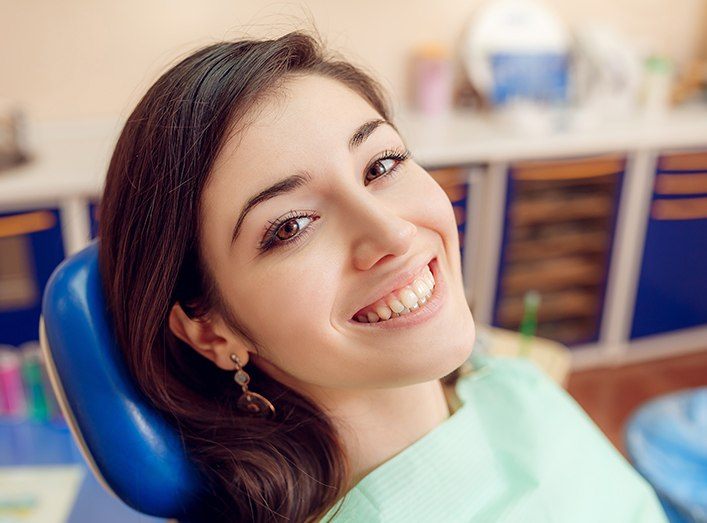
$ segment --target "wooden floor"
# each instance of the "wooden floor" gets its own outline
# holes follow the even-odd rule
[[[694,354],[609,369],[599,369],[574,372],[570,375],[568,391],[598,425],[621,452],[626,455],[623,443],[623,430],[628,417],[640,404],[656,396],[690,387],[707,386],[707,348],[706,350]]]

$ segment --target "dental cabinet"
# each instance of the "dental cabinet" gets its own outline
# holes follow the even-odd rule
[[[523,315],[523,298],[528,290],[538,291],[541,299],[537,317],[537,334],[569,345],[574,368],[617,364],[689,352],[707,347],[707,107],[700,105],[677,108],[657,121],[638,116],[591,125],[566,115],[562,130],[516,130],[500,119],[461,111],[433,119],[402,110],[395,121],[416,162],[426,168],[449,196],[457,223],[466,296],[477,322],[516,331]],[[87,122],[34,124],[29,127],[28,140],[33,159],[24,165],[0,171],[0,344],[15,345],[37,338],[39,299],[49,274],[64,257],[78,251],[97,234],[102,186],[110,155],[122,125],[117,119]]]

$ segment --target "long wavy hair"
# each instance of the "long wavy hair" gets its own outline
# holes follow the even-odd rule
[[[161,76],[146,93],[126,120],[110,162],[101,203],[99,233],[99,260],[102,283],[118,343],[141,391],[178,429],[191,456],[207,478],[213,497],[209,502],[209,521],[308,521],[322,516],[344,494],[349,466],[331,420],[313,402],[252,366],[247,369],[257,390],[276,404],[277,415],[273,420],[255,419],[242,414],[234,407],[242,390],[233,382],[233,373],[224,371],[179,340],[168,327],[169,311],[177,301],[192,319],[217,311],[255,345],[253,338],[230,311],[207,269],[198,242],[201,232],[201,196],[215,161],[227,137],[255,104],[293,74],[314,74],[336,79],[357,92],[386,119],[391,120],[390,105],[380,84],[361,68],[324,49],[320,39],[298,30],[274,39],[248,39],[211,44],[185,57]]]

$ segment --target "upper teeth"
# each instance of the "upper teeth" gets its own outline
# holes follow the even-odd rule
[[[431,295],[435,285],[434,278],[428,266],[426,266],[418,277],[410,284],[392,293],[368,307],[364,312],[356,316],[356,320],[360,322],[369,323],[388,320],[392,317],[396,317],[416,309],[421,305],[424,304]]]

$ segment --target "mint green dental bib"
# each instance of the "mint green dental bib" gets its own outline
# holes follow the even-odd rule
[[[456,391],[462,405],[450,418],[404,450],[369,473],[326,514],[321,522],[451,523],[474,522],[580,522],[663,523],[667,519],[651,486],[637,473],[569,394],[527,359],[473,357],[476,371],[457,380]]]

